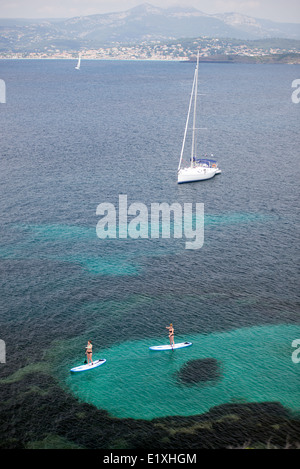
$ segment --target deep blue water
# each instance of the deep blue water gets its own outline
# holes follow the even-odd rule
[[[300,365],[291,362],[291,341],[299,337],[299,118],[300,104],[293,104],[291,82],[300,76],[300,67],[295,65],[270,65],[204,64],[200,66],[201,126],[208,128],[201,133],[203,151],[218,159],[222,174],[202,183],[177,185],[177,170],[195,64],[150,62],[83,61],[80,72],[75,71],[72,61],[1,60],[0,77],[6,81],[7,103],[0,104],[1,152],[0,337],[6,343],[7,362],[0,365],[1,376],[8,377],[22,367],[38,366],[58,378],[62,389],[119,417],[150,418],[157,416],[201,413],[222,402],[278,401],[292,410],[300,410],[299,377]],[[128,204],[139,202],[149,207],[154,202],[205,203],[204,246],[197,250],[185,250],[185,239],[99,239],[96,234],[98,204],[108,201],[117,207],[119,194],[127,194]],[[175,399],[172,406],[157,400],[147,406],[130,403],[126,394],[132,386],[138,388],[141,368],[148,377],[146,393],[152,393],[158,370],[164,375],[172,369],[173,374],[188,360],[205,356],[204,349],[212,356],[224,339],[228,344],[220,386],[195,390],[180,388],[178,402],[187,397],[187,408],[176,404],[175,382],[168,382],[170,395]],[[175,327],[175,338],[194,340],[193,349],[176,352],[178,362],[170,364],[167,358],[148,355],[148,345],[168,341],[165,326],[172,321]],[[84,358],[84,348],[88,339],[93,339],[95,356],[107,355],[113,362],[93,371],[90,378],[70,377],[69,369]],[[245,365],[235,358],[247,345],[247,369],[251,370],[249,381],[232,384],[232,364],[235,373]],[[108,390],[102,399],[86,390],[99,388]],[[284,368],[291,388],[278,385]],[[274,379],[272,386],[264,379],[271,368]],[[196,405],[202,391],[206,393],[203,407]],[[120,391],[107,397],[113,383]],[[274,334],[274,340],[267,351],[260,345],[270,343]],[[127,363],[140,363],[135,369]],[[125,365],[126,352],[131,357]],[[121,380],[115,384],[116,372]]]

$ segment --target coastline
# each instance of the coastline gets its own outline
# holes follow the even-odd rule
[[[249,55],[245,56],[239,55],[221,55],[203,56],[199,58],[199,63],[211,63],[234,64],[277,64],[300,65],[300,54],[294,54],[276,54],[260,56],[262,55]],[[186,59],[188,58],[163,57],[165,58],[155,57],[151,58],[133,57],[124,58],[116,56],[117,57],[83,57],[83,60],[102,61],[128,61],[163,62],[171,62],[192,63],[197,62],[195,58]],[[76,60],[76,57],[64,56],[53,56],[41,57],[42,56],[21,57],[12,55],[10,56],[0,56],[0,60],[68,60],[72,61]]]

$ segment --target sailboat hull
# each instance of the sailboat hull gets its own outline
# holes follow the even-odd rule
[[[217,172],[217,168],[211,168],[195,167],[191,167],[189,168],[184,168],[179,170],[178,173],[178,183],[183,183],[200,181],[210,179],[214,177]]]

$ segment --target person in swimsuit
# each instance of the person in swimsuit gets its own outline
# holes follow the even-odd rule
[[[171,322],[170,326],[166,326],[166,327],[169,331],[169,336],[170,344],[173,348],[174,342],[174,329],[172,324]]]
[[[87,361],[89,365],[89,360],[93,366],[92,355],[92,344],[90,340],[89,339],[86,349]]]

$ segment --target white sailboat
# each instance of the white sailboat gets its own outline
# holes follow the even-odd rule
[[[182,183],[198,181],[210,179],[216,175],[221,173],[216,160],[197,156],[196,145],[196,130],[201,130],[196,127],[197,96],[198,92],[198,81],[199,59],[199,52],[198,50],[197,63],[195,71],[187,118],[184,135],[180,159],[178,169],[178,183]],[[188,166],[183,166],[183,157],[185,146],[187,133],[192,106],[193,106],[193,115],[192,138],[191,156]]]
[[[80,53],[79,55],[77,64],[75,68],[76,70],[80,70],[81,57]]]

